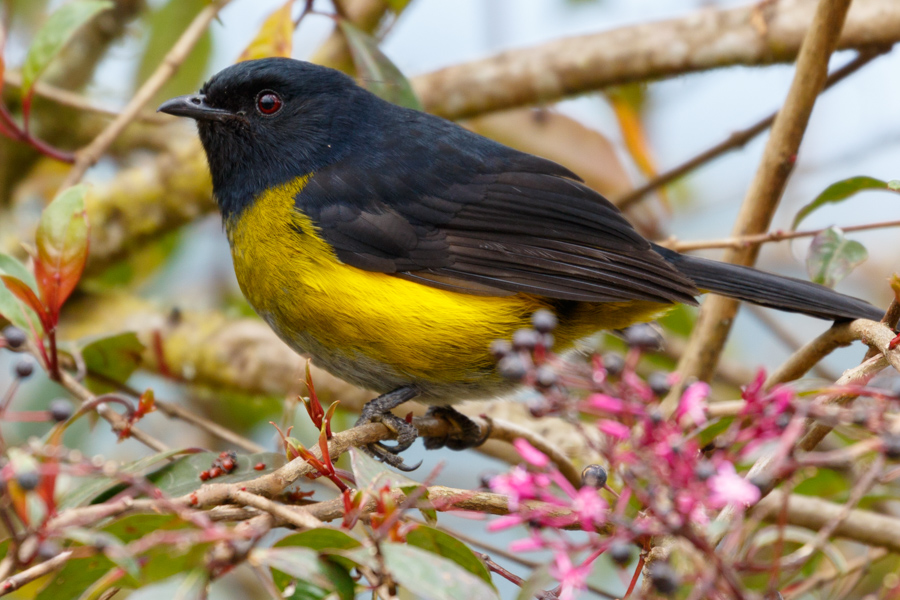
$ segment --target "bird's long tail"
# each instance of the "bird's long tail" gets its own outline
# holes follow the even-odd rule
[[[828,320],[851,320],[859,317],[879,321],[885,312],[865,301],[839,293],[827,287],[807,281],[773,274],[751,268],[684,255],[656,245],[655,250],[680,271],[694,281],[698,288],[721,295],[784,311],[796,312]]]

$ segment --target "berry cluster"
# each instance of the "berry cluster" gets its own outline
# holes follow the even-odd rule
[[[237,467],[237,453],[234,451],[222,451],[219,455],[212,463],[209,470],[205,470],[200,473],[199,478],[203,481],[216,478],[233,472]]]

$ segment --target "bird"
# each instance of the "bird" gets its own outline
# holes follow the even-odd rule
[[[426,439],[426,447],[468,448],[484,440],[476,424],[451,407],[457,402],[506,394],[516,385],[498,372],[490,344],[528,326],[537,311],[551,311],[556,317],[555,348],[562,350],[601,330],[616,330],[660,317],[678,303],[696,306],[698,294],[709,292],[764,306],[830,320],[881,319],[883,311],[864,301],[811,282],[683,254],[652,243],[639,234],[615,206],[564,166],[492,141],[445,119],[384,101],[341,71],[290,58],[266,58],[237,63],[213,75],[197,93],[169,99],[158,111],[195,120],[231,251],[237,280],[249,304],[289,346],[335,376],[380,395],[364,405],[358,424],[381,421],[396,435],[395,444],[375,443],[365,450],[393,467],[411,470],[399,455],[419,436],[415,426],[390,411],[412,398],[431,406],[428,412],[453,422],[459,432],[455,441]]]

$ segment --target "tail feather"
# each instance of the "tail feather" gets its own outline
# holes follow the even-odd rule
[[[883,317],[883,311],[865,301],[839,293],[827,287],[807,281],[773,274],[751,268],[684,255],[656,245],[655,250],[678,270],[694,281],[698,288],[721,295],[784,311],[800,313],[827,320],[850,320],[860,318],[879,320]]]

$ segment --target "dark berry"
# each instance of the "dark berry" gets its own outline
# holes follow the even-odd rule
[[[789,413],[782,413],[775,419],[775,424],[778,429],[783,430],[790,424],[792,417]]]
[[[16,349],[24,345],[27,340],[27,338],[24,331],[12,325],[8,325],[3,329],[2,334],[6,341],[7,345],[11,348]]]
[[[511,354],[501,359],[498,363],[497,370],[505,378],[515,381],[520,381],[526,375],[527,371],[526,366],[521,358],[515,354]]]
[[[647,382],[652,392],[658,397],[663,397],[670,391],[671,387],[668,373],[661,371],[656,371],[648,375]]]
[[[608,476],[607,471],[599,465],[595,464],[590,464],[581,472],[583,485],[598,489],[603,487],[607,484]]]
[[[29,357],[24,357],[18,361],[15,367],[15,372],[16,376],[22,379],[27,378],[33,373],[34,367],[34,361]]]
[[[621,373],[624,368],[625,364],[624,358],[621,354],[613,352],[607,352],[602,357],[602,364],[608,375],[615,376]]]
[[[890,459],[895,460],[900,459],[900,435],[892,433],[885,433],[882,437],[882,442],[885,455]]]
[[[664,595],[672,595],[677,591],[679,583],[677,575],[672,568],[667,562],[655,562],[650,565],[648,570],[651,581],[656,591]]]
[[[514,348],[518,350],[533,350],[540,341],[540,335],[534,329],[519,329],[514,333],[512,343]]]
[[[512,351],[512,344],[508,340],[502,339],[497,339],[492,342],[490,346],[490,352],[498,360],[511,353]]]
[[[16,481],[20,488],[26,491],[34,490],[40,484],[40,476],[38,472],[33,470],[25,471],[16,474]]]
[[[557,317],[550,311],[545,309],[541,309],[532,314],[532,322],[534,329],[541,333],[548,333],[554,330],[557,325]]]
[[[645,350],[659,350],[662,346],[662,339],[658,331],[652,325],[646,324],[636,324],[624,330],[625,340],[628,345],[633,348],[639,348]]]
[[[535,377],[536,381],[540,386],[549,387],[555,384],[558,378],[555,370],[549,365],[540,365],[535,372]]]
[[[696,466],[694,470],[696,477],[701,481],[706,481],[715,475],[717,471],[714,465],[709,460],[701,460]]]
[[[616,541],[611,544],[608,551],[610,558],[617,564],[622,567],[626,566],[630,563],[632,554],[631,546],[627,543],[622,541]]]
[[[73,405],[69,400],[62,398],[52,400],[49,406],[49,411],[52,419],[57,422],[62,422],[68,420],[73,415]]]

